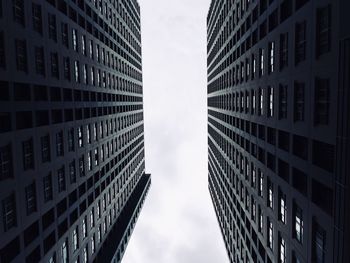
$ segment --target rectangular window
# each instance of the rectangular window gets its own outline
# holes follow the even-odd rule
[[[303,213],[301,209],[298,205],[294,203],[293,212],[294,212],[293,221],[294,219],[293,236],[299,243],[303,244],[303,232],[304,228],[303,221]]]
[[[64,146],[63,137],[63,133],[62,131],[57,133],[56,134],[56,152],[57,156],[63,156],[64,154]]]
[[[69,81],[71,80],[70,65],[70,61],[69,57],[64,57],[63,60],[64,77],[64,79],[65,79]]]
[[[33,25],[33,30],[39,33],[40,34],[42,34],[43,29],[42,28],[42,14],[41,5],[33,3],[32,5],[32,9]]]
[[[23,164],[24,170],[34,169],[34,154],[33,145],[33,141],[34,140],[30,139],[26,141],[25,140],[22,144],[23,152]]]
[[[279,263],[284,263],[288,262],[286,260],[286,241],[281,237],[279,237]]]
[[[267,241],[268,241],[267,243],[269,248],[273,251],[274,234],[273,225],[272,221],[268,218],[267,222],[268,226],[267,233],[268,231],[268,236]]]
[[[270,74],[274,72],[275,68],[275,42],[269,42],[268,45],[268,50],[269,62],[268,73]]]
[[[301,23],[297,23],[295,27],[295,64],[297,64],[300,62],[305,60],[306,58],[306,21],[305,21]]]
[[[55,53],[51,53],[51,76],[57,78],[58,80],[59,76],[59,69],[58,54],[56,51]]]
[[[267,185],[268,197],[268,204],[267,204],[269,208],[273,209],[274,207],[274,191],[273,187],[274,187],[272,182],[268,179]]]
[[[317,57],[321,55],[330,51],[331,43],[331,7],[332,6],[328,5],[327,6],[322,8],[318,8],[317,11],[316,20],[317,18],[316,27],[316,52]]]
[[[300,121],[304,121],[305,109],[305,84],[300,82],[295,82],[294,85],[294,120],[295,122]]]
[[[27,215],[29,215],[35,212],[36,212],[37,208],[36,201],[36,189],[34,181],[33,183],[26,187],[25,189],[26,205],[26,209]]]
[[[74,143],[74,128],[71,128],[68,132],[68,150],[69,152],[73,152],[75,147],[73,146],[75,146]]]
[[[267,90],[268,101],[268,110],[267,108],[268,112],[267,113],[268,117],[273,117],[274,115],[274,88],[270,86],[269,86]]]
[[[325,79],[317,78],[315,80],[315,88],[314,119],[314,124],[317,125],[328,125],[329,121],[329,114],[330,94],[330,90],[329,79]]]
[[[258,192],[260,197],[263,197],[264,185],[264,176],[260,169],[258,170],[259,184],[259,190]]]
[[[41,144],[42,162],[44,163],[49,162],[51,160],[50,147],[50,139],[49,135],[48,135],[41,137]]]
[[[61,25],[61,32],[62,40],[62,44],[68,48],[69,46],[68,30],[68,24],[62,22]]]
[[[279,119],[286,119],[288,114],[288,86],[286,85],[280,84],[279,87]]]
[[[58,169],[57,173],[58,183],[58,191],[59,193],[66,190],[66,183],[65,174],[64,165],[62,168]]]
[[[54,15],[49,13],[48,16],[48,25],[49,35],[49,39],[51,39],[56,42],[57,42],[57,33],[56,16]]]
[[[49,174],[43,178],[43,185],[44,201],[47,202],[53,199],[53,194],[52,181],[52,177],[51,173]]]
[[[281,70],[288,66],[288,33],[284,33],[280,35],[280,70]]]
[[[264,114],[264,90],[263,88],[259,88],[259,108],[258,112],[259,116],[263,116]]]
[[[12,228],[17,226],[16,206],[15,194],[13,192],[12,194],[8,196],[4,199],[2,201],[2,206],[3,222],[4,230],[5,232],[11,229]]]
[[[35,65],[36,73],[40,75],[45,76],[45,65],[44,52],[44,48],[42,47],[35,47]]]
[[[264,75],[264,62],[265,64],[264,59],[264,49],[259,49],[259,56],[260,60],[259,75],[260,77]]]
[[[286,196],[280,189],[279,194],[279,220],[284,224],[286,224],[287,214],[287,207],[286,200]]]
[[[8,179],[13,177],[13,170],[12,157],[12,153],[11,144],[8,144],[8,145],[1,147],[0,148],[0,181]]]
[[[82,54],[85,55],[86,55],[86,38],[83,34],[81,37]]]
[[[77,30],[76,29],[72,29],[72,38],[73,50],[78,52],[78,42],[77,44],[78,39],[76,38],[78,38],[77,34]]]
[[[28,72],[27,71],[27,54],[26,41],[24,40],[20,40],[16,39],[15,41],[16,59],[16,66],[18,71]]]
[[[314,219],[313,223],[313,227],[312,244],[312,259],[314,263],[325,263],[325,254],[326,232]]]
[[[76,175],[75,160],[73,160],[69,165],[69,170],[70,184],[76,183]]]
[[[24,4],[24,0],[12,0],[13,4],[13,11],[14,21],[22,25],[23,26],[25,26],[25,21]]]
[[[79,171],[80,177],[86,176],[85,175],[84,156],[83,156],[79,158]]]
[[[75,81],[78,83],[80,83],[79,68],[79,61],[75,60],[77,61],[74,61],[74,71]]]
[[[78,231],[78,226],[73,230],[72,239],[73,247],[73,251],[76,251],[79,247],[79,240],[78,242],[79,238]]]

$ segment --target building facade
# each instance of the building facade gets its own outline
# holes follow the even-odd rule
[[[136,0],[0,0],[0,215],[0,262],[120,262],[143,202],[150,186],[150,177],[145,172],[141,43],[140,8]]]
[[[326,263],[331,262],[343,263],[350,262],[349,223],[350,200],[349,185],[350,92],[350,59],[349,0],[212,0],[207,18],[208,122],[208,155],[209,189],[227,250],[230,262]]]

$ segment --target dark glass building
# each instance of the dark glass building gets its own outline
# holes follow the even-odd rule
[[[0,0],[0,262],[63,262],[120,262],[136,220],[150,185],[150,177],[145,172],[142,72],[141,49],[140,8],[136,0]]]
[[[350,201],[350,141],[350,2],[345,0],[212,0],[207,18],[208,122],[208,149],[209,189],[229,256],[230,262],[329,263],[350,263],[349,225]]]

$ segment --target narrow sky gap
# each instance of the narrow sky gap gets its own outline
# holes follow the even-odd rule
[[[146,169],[152,172],[152,186],[123,259],[124,263],[172,262],[195,263],[228,262],[223,242],[208,190],[207,154],[206,67],[206,17],[210,1],[196,0],[191,1],[183,0],[174,1],[166,0],[139,0],[141,7],[143,66],[143,81],[144,93]]]

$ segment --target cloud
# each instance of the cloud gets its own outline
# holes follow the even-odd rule
[[[209,0],[139,0],[141,7],[142,36],[145,118],[146,171],[152,173],[152,185],[124,256],[123,263],[221,263],[228,262],[225,249],[208,190],[207,151],[206,68],[206,17],[209,6]]]

